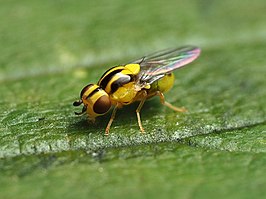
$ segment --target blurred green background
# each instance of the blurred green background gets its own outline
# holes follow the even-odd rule
[[[107,198],[212,198],[261,198],[266,195],[265,187],[266,183],[266,109],[265,105],[266,93],[266,62],[265,58],[266,46],[266,2],[262,0],[249,1],[245,0],[223,1],[213,0],[125,1],[119,0],[111,1],[59,0],[33,1],[1,0],[0,13],[0,109],[0,198]],[[167,100],[177,106],[185,106],[190,112],[183,114],[177,114],[161,105],[157,99],[146,102],[142,112],[142,120],[146,133],[140,135],[135,114],[136,104],[119,110],[108,137],[104,136],[104,129],[111,114],[99,118],[94,125],[87,123],[86,116],[76,117],[72,112],[80,110],[72,106],[72,102],[78,98],[80,90],[88,83],[96,83],[98,79],[108,68],[165,48],[182,46],[188,44],[198,46],[203,50],[200,58],[192,64],[175,72],[176,80],[174,88],[165,96]]]

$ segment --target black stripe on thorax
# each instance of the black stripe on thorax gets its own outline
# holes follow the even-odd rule
[[[105,90],[106,87],[108,83],[112,78],[114,75],[122,71],[123,70],[125,70],[120,68],[113,70],[115,68],[114,66],[113,68],[112,68],[105,72],[103,76],[102,77],[99,82],[100,84],[99,86]],[[107,74],[108,72],[109,71],[112,70],[114,71],[111,72],[107,75],[105,77],[106,72]]]
[[[132,75],[126,75],[124,76],[123,76],[118,79],[111,84],[111,93],[115,93],[113,92],[117,91],[118,88],[132,81],[133,81],[133,79]]]

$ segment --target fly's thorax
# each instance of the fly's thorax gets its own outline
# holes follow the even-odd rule
[[[117,102],[122,104],[125,105],[132,103],[138,92],[138,91],[135,87],[135,82],[130,82],[124,85],[119,87],[115,92],[110,95],[110,97],[113,102]]]
[[[138,64],[127,64],[129,65],[121,66],[117,66],[110,69],[102,76],[98,83],[98,84],[110,97],[113,103],[117,102],[122,104],[126,104],[131,103],[137,92],[138,91],[135,91],[134,83],[135,85],[136,75],[139,73],[140,69],[140,65]]]
[[[126,66],[125,64],[125,69],[129,70],[133,75],[137,75],[140,71],[140,65],[138,64],[127,64]]]
[[[136,75],[139,73],[140,69],[140,65],[138,64],[127,64],[129,65],[121,66],[116,66],[110,69],[103,74],[98,83],[99,86],[103,89],[109,94],[111,94],[115,92],[119,87],[124,85],[130,82],[134,81]]]
[[[111,101],[108,94],[101,88],[98,85],[94,84],[89,84],[88,86],[84,87],[84,88],[81,92],[81,98],[82,102],[86,108],[86,111],[87,113],[90,118],[94,118],[98,116],[102,115],[108,112],[111,107]]]
[[[156,92],[156,91],[165,92],[169,91],[172,87],[174,83],[174,74],[172,73],[168,73],[170,74],[167,74],[162,78],[156,81],[151,84],[151,89],[150,87],[149,93]]]

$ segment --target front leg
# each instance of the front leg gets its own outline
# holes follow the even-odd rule
[[[117,103],[113,110],[111,117],[108,123],[105,131],[105,135],[109,135],[109,131],[112,123],[115,117],[116,112],[119,106]]]

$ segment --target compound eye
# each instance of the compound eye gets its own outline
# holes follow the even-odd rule
[[[111,102],[108,96],[104,95],[102,96],[98,99],[97,100],[94,104],[93,107],[93,111],[98,114],[103,114],[107,112],[109,111],[107,110],[109,110],[111,106]]]
[[[92,86],[94,85],[92,84],[88,84],[90,85],[85,86],[82,90],[80,94],[80,98],[82,98],[82,97],[87,90]]]

